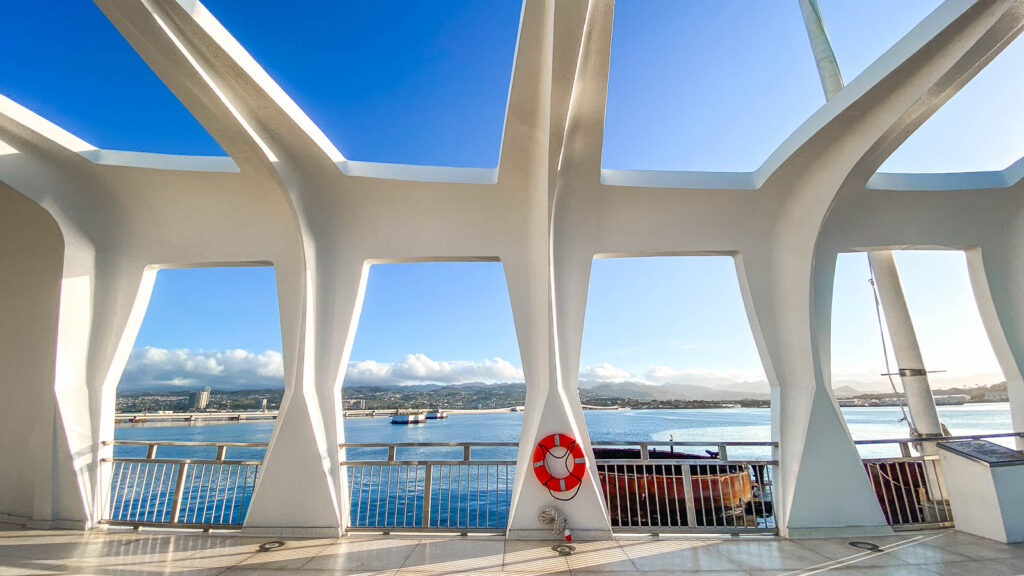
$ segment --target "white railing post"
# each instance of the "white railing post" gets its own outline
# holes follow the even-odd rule
[[[425,465],[424,486],[424,492],[422,508],[422,520],[421,527],[426,528],[430,527],[431,504],[432,482],[432,472],[433,466],[429,464]]]
[[[686,508],[687,527],[693,528],[697,526],[696,514],[694,497],[692,483],[692,476],[689,463],[681,465],[682,471],[684,496],[684,500]]]
[[[189,466],[188,462],[184,462],[179,465],[172,506],[172,515],[170,521],[172,523],[178,523],[180,518],[182,498],[183,496],[184,482],[187,470]]]

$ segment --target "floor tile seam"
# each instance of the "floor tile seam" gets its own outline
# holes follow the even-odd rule
[[[829,558],[829,562],[840,564],[840,569],[849,566],[855,568],[880,568],[884,567],[895,568],[901,568],[907,566],[913,566],[915,564],[889,551],[883,551],[873,554],[866,551],[857,554],[851,546],[851,555],[845,558],[835,559]],[[861,563],[877,557],[882,557],[887,558],[892,565],[873,565]],[[859,556],[855,561],[846,561],[852,556]],[[816,552],[820,555],[824,554]]]
[[[981,562],[994,561],[999,562],[999,561],[1016,559],[1018,557],[1006,557],[1004,558],[996,558],[976,559],[972,558],[965,560],[953,560],[934,562],[925,562],[925,564],[941,564],[945,565],[962,564],[971,564]]]
[[[340,538],[338,543],[326,545],[320,552],[309,558],[299,566],[299,570],[305,569],[307,565],[317,558],[318,558],[328,552],[334,546],[344,545],[345,540]],[[408,560],[415,548],[419,546],[423,539],[411,539],[410,541],[415,542],[410,551],[408,556],[403,559],[403,567]],[[375,539],[364,540],[367,541],[374,541]],[[396,574],[400,568],[394,570]]]
[[[197,556],[192,556],[174,561],[167,561],[172,567],[179,562],[186,563],[193,561],[201,561],[207,559],[211,560],[216,557],[200,557],[197,551]],[[250,552],[247,554],[240,554],[246,557],[241,560],[237,561],[226,568],[228,569],[233,568],[237,566],[241,566],[243,562],[255,557],[260,552]],[[202,570],[204,567],[192,567],[198,570]],[[214,565],[209,568],[219,568]]]
[[[69,561],[61,564],[49,567],[43,568],[28,567],[27,569],[43,570],[55,573],[73,573],[72,570],[73,566]],[[37,561],[41,559],[21,558],[12,558],[16,560],[27,560],[31,561],[33,560]],[[0,557],[0,568],[4,568],[5,566],[3,557]]]
[[[784,576],[812,575],[829,572],[835,569],[844,569],[848,567],[884,570],[886,568],[893,568],[882,566],[855,566],[861,560],[849,561],[847,559],[831,560],[827,562],[818,564],[785,572]],[[910,539],[887,545],[893,547],[885,550],[885,554],[898,551],[917,544]],[[921,568],[921,563],[913,563],[894,556],[890,556],[905,562],[909,566],[914,566]],[[937,537],[922,539],[921,544]],[[872,556],[862,556],[862,558],[869,558]],[[935,572],[926,568],[927,572]]]
[[[395,571],[397,575],[401,570],[406,569],[406,565],[411,557],[418,547],[423,544],[423,539],[417,539],[416,544],[412,546],[409,552],[405,557],[402,562],[401,566]]]
[[[971,560],[955,561],[958,562],[979,561],[996,560],[1002,560],[1024,558],[1024,550],[1014,551],[1015,553],[1006,556],[990,557],[980,557],[972,554],[970,550],[966,550],[964,551],[941,548],[941,550],[969,558]]]
[[[613,549],[617,549],[633,568],[633,572],[639,572],[639,568],[637,566],[629,556],[618,541],[613,539],[609,541],[615,544]],[[568,558],[572,558],[567,556],[567,563],[571,566],[571,562],[568,562]],[[624,572],[629,572],[627,571],[621,571]]]
[[[554,560],[563,562],[565,566],[565,571],[569,571],[569,566],[567,558],[560,556],[555,556],[555,557],[531,559],[522,561],[518,564],[527,564],[533,562],[544,562]],[[503,572],[525,574],[529,574],[531,571],[521,570],[506,570],[507,563],[506,562],[506,553],[503,552],[501,570]]]
[[[710,552],[714,552],[720,558],[726,562],[726,564],[730,564],[735,567],[723,570],[719,570],[718,572],[739,571],[743,572],[747,569],[744,568],[735,561],[728,557],[718,549],[718,546],[708,546],[701,548],[684,548],[680,550],[673,550],[673,552],[691,550],[706,550]],[[640,573],[644,572],[635,561],[639,560],[632,557],[627,550],[626,555],[637,569]],[[657,572],[656,570],[652,571],[649,570],[645,572]],[[643,558],[650,558],[648,557],[640,557]],[[667,553],[673,553],[671,552],[664,552]]]
[[[732,558],[730,558],[720,551],[717,546],[714,546],[709,549],[726,561],[731,564],[736,566],[736,570],[746,571],[746,569]]]

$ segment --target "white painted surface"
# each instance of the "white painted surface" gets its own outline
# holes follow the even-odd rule
[[[889,366],[891,371],[910,370],[922,371],[926,369],[893,254],[884,250],[867,253],[890,338],[897,364]],[[920,374],[900,375],[914,431],[918,434],[926,436],[939,436],[943,434],[934,398],[926,373]],[[929,453],[934,453],[934,444],[926,444],[922,449]]]
[[[498,171],[356,163],[347,160],[199,2],[96,0],[109,19],[231,157],[227,161],[100,151],[7,99],[0,99],[0,139],[13,151],[0,155],[1,212],[29,213],[25,198],[50,214],[51,226],[17,226],[5,232],[40,253],[0,250],[4,269],[24,269],[38,257],[39,272],[0,283],[0,313],[32,314],[33,326],[16,334],[0,328],[0,393],[23,392],[25,407],[0,418],[0,436],[21,435],[52,413],[52,430],[38,435],[39,451],[0,440],[0,455],[19,465],[0,467],[0,513],[93,526],[99,519],[106,487],[99,461],[113,432],[114,391],[148,301],[152,271],[159,267],[258,262],[275,265],[283,336],[286,395],[245,526],[253,532],[339,534],[348,520],[347,490],[340,466],[342,369],[348,362],[370,262],[499,258],[504,267],[528,387],[509,534],[528,535],[539,528],[535,513],[551,499],[526,466],[538,438],[552,432],[571,433],[583,442],[591,470],[577,499],[561,505],[578,533],[609,533],[576,386],[590,266],[595,254],[727,254],[734,257],[750,325],[772,389],[772,438],[780,443],[775,507],[782,533],[875,533],[888,530],[832,394],[829,379],[830,308],[835,257],[839,251],[929,246],[966,249],[984,321],[1009,382],[1015,423],[1024,421],[1024,270],[1021,184],[1008,176],[956,176],[900,179],[898,191],[867,186],[878,164],[1017,34],[1024,19],[1024,2],[949,0],[808,120],[755,173],[735,174],[602,171],[600,165],[613,10],[612,0],[525,0]],[[39,362],[16,362],[22,350],[39,353]]]
[[[1024,542],[1024,500],[1020,493],[1024,483],[1024,465],[993,467],[941,449],[937,451],[942,464],[953,517],[957,530],[1009,544]]]

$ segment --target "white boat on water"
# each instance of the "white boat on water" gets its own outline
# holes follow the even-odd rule
[[[426,419],[435,419],[433,420],[442,419],[447,419],[449,416],[447,412],[443,410],[437,410],[426,413]]]
[[[391,420],[391,424],[418,424],[425,423],[427,416],[421,413],[419,414],[406,414],[393,416]]]

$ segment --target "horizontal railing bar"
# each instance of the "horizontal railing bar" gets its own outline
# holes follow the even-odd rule
[[[379,526],[374,527],[362,526],[350,526],[346,528],[346,532],[355,533],[436,533],[499,534],[506,534],[506,528],[470,528],[450,526],[430,527],[402,526],[393,527]]]
[[[345,448],[372,448],[376,447],[380,448],[389,447],[461,447],[465,446],[478,447],[518,447],[518,442],[413,442],[411,443],[341,443],[338,447]]]
[[[649,534],[653,533],[664,534],[687,534],[695,537],[704,534],[777,534],[777,528],[758,528],[738,526],[728,526],[720,527],[708,526],[686,527],[660,526],[626,526],[614,531],[615,536],[620,536],[634,534]]]
[[[1024,437],[1024,432],[1011,432],[1009,433],[985,434],[933,437],[911,438],[887,439],[858,440],[853,443],[859,445],[890,444],[905,443],[938,442],[960,440],[967,440],[993,438],[1020,437]]]
[[[922,462],[939,461],[939,457],[934,455],[929,456],[894,457],[886,458],[882,457],[878,458],[866,458],[862,459],[862,463],[868,464],[887,463],[912,462]]]
[[[117,457],[113,458],[103,458],[99,461],[107,463],[112,462],[144,463],[157,464],[206,464],[229,465],[263,465],[263,460],[227,460],[205,459],[185,459],[151,458],[132,458]]]
[[[896,524],[892,525],[891,527],[894,532],[905,532],[945,528],[950,528],[955,526],[955,521],[945,521],[943,522]]]
[[[778,442],[748,441],[730,441],[726,442],[716,441],[708,441],[704,442],[694,441],[653,441],[641,440],[639,441],[592,441],[591,446],[637,446],[641,444],[645,444],[649,446],[763,446],[774,447],[778,446]]]
[[[494,466],[505,465],[510,466],[518,463],[514,460],[489,460],[483,459],[481,460],[392,460],[350,460],[340,461],[339,464],[350,466],[368,466],[417,465],[422,466],[429,465],[433,466],[438,465],[483,466]]]
[[[702,459],[610,459],[596,459],[598,465],[667,465],[709,465],[713,466],[736,465],[777,465],[779,461],[773,460],[724,460]]]
[[[218,524],[163,522],[120,520],[100,520],[101,524],[120,526],[135,526],[197,529],[239,530],[242,528],[242,524]]]
[[[268,447],[268,442],[220,442],[166,441],[115,440],[106,440],[101,443],[104,445],[126,445],[147,446],[151,445],[164,446],[205,446],[216,447],[220,446],[235,447]]]

